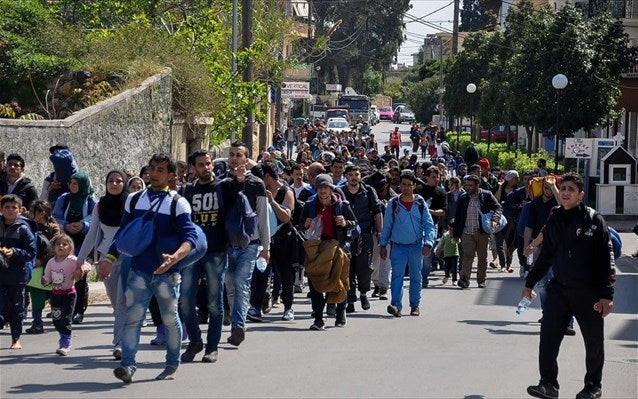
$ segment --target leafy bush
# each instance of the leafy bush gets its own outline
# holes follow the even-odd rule
[[[166,66],[171,67],[174,81],[173,109],[178,112],[195,114],[209,112],[218,99],[212,88],[211,79],[204,65],[186,46],[184,42],[159,30],[142,23],[133,23],[115,31],[106,31],[94,34],[90,39],[90,47],[88,52],[82,59],[84,67],[96,74],[106,77],[115,77],[124,83],[123,89],[134,87],[150,76],[159,72]]]
[[[40,95],[38,89],[42,90],[46,82],[65,69],[77,68],[79,64],[74,51],[69,51],[69,47],[77,44],[78,33],[69,28],[65,28],[54,19],[40,1],[32,0],[0,0],[0,67],[0,102],[4,102],[16,100],[26,109],[32,108],[37,101],[36,96]]]
[[[545,151],[541,150],[528,156],[524,151],[512,149],[508,151],[505,143],[491,143],[489,153],[487,150],[487,143],[482,142],[475,143],[475,147],[479,152],[480,156],[487,158],[492,166],[498,166],[503,170],[516,170],[521,175],[528,171],[533,170],[537,168],[537,162],[540,158],[547,160],[547,165],[553,165],[554,161],[554,157],[550,155]],[[471,138],[469,133],[461,133],[459,137],[459,144],[457,149],[456,132],[447,132],[448,142],[463,155],[471,142]],[[563,165],[559,164],[559,171],[564,170]]]

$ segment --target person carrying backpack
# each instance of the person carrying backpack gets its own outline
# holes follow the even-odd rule
[[[221,182],[222,202],[225,215],[224,220],[228,244],[228,267],[225,279],[231,318],[231,335],[226,342],[238,347],[245,338],[246,321],[249,305],[251,281],[257,258],[261,257],[268,263],[270,256],[270,234],[268,204],[264,182],[247,171],[248,155],[248,150],[244,142],[232,142],[229,152],[230,177]]]
[[[155,379],[162,380],[170,377],[176,372],[180,362],[180,352],[182,337],[182,328],[178,312],[178,304],[181,280],[180,269],[184,264],[185,259],[198,244],[197,230],[191,219],[191,207],[185,198],[174,199],[177,193],[169,190],[169,180],[175,177],[177,169],[175,161],[167,154],[154,154],[149,162],[150,184],[148,189],[131,195],[127,198],[121,225],[105,258],[98,263],[99,271],[102,277],[110,276],[113,264],[121,253],[132,257],[125,291],[126,303],[126,321],[121,340],[122,357],[120,366],[113,370],[114,376],[126,383],[130,383],[137,367],[136,358],[142,325],[152,295],[156,297],[166,330],[166,367]],[[144,232],[148,227],[152,230]]]
[[[424,256],[429,256],[434,245],[435,237],[434,223],[428,207],[423,197],[414,193],[417,179],[413,172],[405,170],[401,175],[401,195],[390,200],[384,214],[383,227],[380,239],[380,259],[387,259],[387,245],[392,244],[391,257],[392,270],[391,275],[391,303],[387,308],[388,313],[396,317],[401,317],[404,273],[406,263],[409,267],[410,277],[410,299],[411,315],[420,316],[421,287],[422,281],[421,269],[423,265],[422,260]]]

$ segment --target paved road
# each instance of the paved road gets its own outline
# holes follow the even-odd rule
[[[38,336],[23,335],[23,350],[10,352],[8,331],[0,331],[0,398],[60,397],[159,398],[193,397],[408,397],[457,398],[524,398],[526,385],[537,382],[537,353],[540,310],[535,307],[520,316],[515,315],[514,306],[520,294],[522,284],[517,269],[513,275],[489,271],[487,289],[472,288],[462,291],[450,285],[441,286],[441,271],[433,272],[431,287],[424,290],[420,317],[392,318],[384,312],[388,301],[373,300],[371,309],[366,312],[359,310],[349,317],[346,328],[329,328],[323,332],[308,331],[311,322],[309,301],[303,293],[295,296],[295,308],[297,319],[293,322],[280,322],[282,308],[274,310],[262,324],[249,324],[246,341],[237,349],[222,343],[218,364],[193,363],[181,365],[174,381],[153,381],[163,367],[164,351],[148,345],[154,330],[151,325],[143,329],[138,371],[133,384],[125,386],[113,377],[112,369],[118,365],[110,356],[110,333],[112,317],[106,305],[91,305],[83,324],[74,330],[74,349],[69,357],[62,358],[54,354],[58,338],[49,322],[46,334]],[[638,392],[638,260],[625,256],[620,260],[614,313],[606,319],[606,358],[603,387],[606,398],[636,398]],[[581,389],[584,372],[584,351],[580,331],[576,337],[566,337],[559,357],[561,397],[572,397]],[[635,251],[637,246],[635,234],[623,234],[626,254]],[[222,342],[230,332],[225,327]]]

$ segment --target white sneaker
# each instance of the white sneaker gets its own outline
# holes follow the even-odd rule
[[[283,315],[282,318],[283,321],[290,321],[294,320],[294,311],[291,309],[287,309],[289,310],[285,310]]]

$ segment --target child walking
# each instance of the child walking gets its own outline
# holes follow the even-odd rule
[[[75,304],[77,297],[77,293],[74,285],[76,281],[80,279],[90,270],[90,266],[86,262],[78,269],[76,264],[77,258],[73,255],[74,251],[74,243],[71,237],[65,234],[61,234],[54,237],[51,243],[55,256],[48,261],[42,279],[42,285],[45,286],[53,283],[51,298],[51,311],[54,325],[60,336],[59,347],[55,352],[62,356],[67,356],[72,347],[71,337],[72,331],[72,321]]]
[[[51,286],[45,287],[41,284],[42,277],[47,263],[53,256],[50,244],[51,239],[56,235],[60,233],[60,229],[52,215],[52,210],[51,206],[48,202],[41,200],[35,200],[31,205],[30,214],[31,218],[37,225],[37,255],[31,279],[27,285],[28,290],[31,297],[32,315],[33,323],[31,327],[26,329],[26,334],[40,334],[44,333],[42,313],[46,303],[50,298],[51,292]]]
[[[459,240],[453,237],[454,218],[449,221],[448,230],[443,235],[438,244],[435,250],[436,255],[444,258],[445,266],[445,276],[442,281],[444,286],[448,281],[451,275],[452,279],[452,285],[455,285],[457,281],[458,264],[459,250]]]

